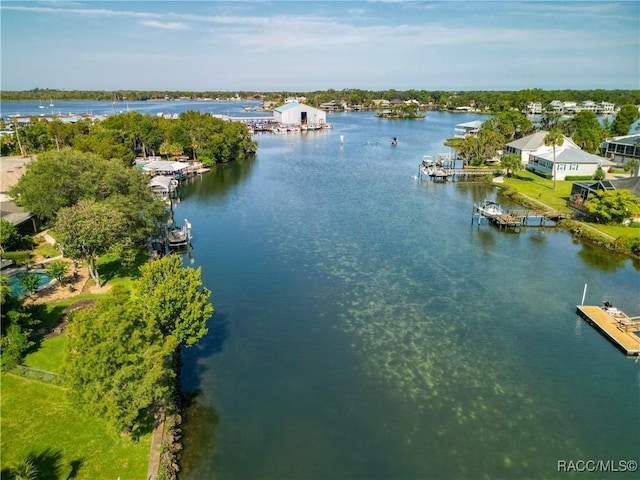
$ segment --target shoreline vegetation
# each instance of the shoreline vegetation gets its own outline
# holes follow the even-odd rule
[[[42,298],[46,303],[42,304],[40,313],[44,319],[39,327],[39,331],[35,332],[31,339],[35,340],[28,352],[27,357],[22,364],[26,364],[33,369],[51,370],[52,358],[57,358],[60,369],[63,362],[64,351],[67,350],[67,333],[64,342],[45,336],[65,322],[69,308],[83,301],[101,299],[112,294],[105,292],[116,285],[131,288],[134,281],[138,281],[138,274],[129,267],[119,270],[117,266],[119,259],[114,260],[113,255],[104,261],[105,256],[98,258],[96,270],[100,270],[100,278],[105,278],[105,288],[94,284],[94,280],[88,279],[85,283],[80,292],[70,293],[62,299],[47,302],[44,293]],[[179,469],[179,455],[183,447],[181,441],[181,428],[182,416],[188,401],[181,393],[179,387],[179,377],[181,373],[181,360],[180,350],[184,346],[180,343],[172,350],[167,346],[161,346],[171,351],[170,358],[167,362],[167,370],[171,370],[172,375],[163,378],[162,385],[166,390],[161,399],[155,400],[163,404],[163,408],[155,412],[154,419],[153,438],[148,441],[154,445],[151,449],[152,454],[147,457],[149,461],[149,475],[153,478],[162,478],[171,479],[175,478]],[[536,176],[529,172],[522,171],[506,177],[503,184],[493,184],[500,189],[500,194],[521,205],[560,211],[572,214],[566,205],[571,181],[558,181],[557,191],[552,188],[554,181]],[[624,235],[618,236],[612,235],[581,220],[572,219],[560,221],[559,226],[570,232],[573,237],[597,246],[629,256],[637,266],[640,255],[628,248],[629,243],[625,239]],[[167,140],[160,145],[166,147],[167,156],[174,155],[169,147],[175,146],[177,151],[191,155],[196,158],[196,151],[200,144],[195,137],[191,138],[188,133],[198,130],[194,127],[205,123],[200,115],[187,115],[183,126],[185,135],[177,136],[172,140],[175,145]],[[246,156],[252,152],[254,145],[246,135],[244,130],[240,131],[229,130],[226,134],[235,148],[230,149]],[[78,464],[75,468],[73,463],[77,460],[69,458],[70,452],[56,452],[58,464],[66,462],[60,473],[70,468],[69,479],[73,473],[74,479],[78,472],[82,474],[77,478],[84,478],[87,473],[91,471],[88,465]],[[130,144],[139,144],[144,146],[148,138],[135,132],[136,122],[141,119],[146,121],[146,117],[131,114],[120,118],[131,120],[130,124],[124,126],[117,124],[123,128],[131,129]],[[211,142],[208,153],[211,157],[213,164],[229,161],[227,156],[221,157],[217,154],[223,145],[222,138],[215,138],[216,142]],[[117,313],[114,306],[110,307],[104,302],[104,315],[83,313],[79,313],[74,319],[84,318],[86,324],[88,320],[104,322],[109,314],[108,308],[112,308],[111,313]],[[98,145],[103,146],[107,144],[109,148],[105,147],[103,156],[107,157],[124,152],[128,145],[122,144],[120,150],[114,151],[114,142],[107,141]],[[17,455],[26,455],[35,448],[23,442],[19,446],[18,453],[14,450],[10,455],[10,461],[15,463]],[[88,156],[84,153],[74,151],[85,166],[91,163],[101,165],[98,158],[102,155]],[[29,419],[30,427],[39,431],[46,430],[38,421],[43,421],[35,416]],[[54,354],[48,357],[46,367],[41,363],[44,356],[40,351],[48,348],[55,349]],[[40,439],[47,445],[37,445],[36,448],[49,448],[56,443],[43,432],[45,440]],[[58,150],[54,157],[72,157],[70,146],[68,150]],[[131,160],[135,156],[135,152],[127,150],[124,165],[130,166]],[[637,239],[640,235],[640,230],[628,227],[629,237]],[[46,205],[40,205],[41,209],[51,208],[55,194],[48,195]],[[80,418],[73,415],[87,415],[81,412],[76,410],[64,413],[76,421]],[[103,428],[106,432],[108,422],[101,417],[93,417],[94,423],[104,422]],[[12,379],[17,376],[6,371],[2,373],[4,379],[9,374]],[[201,329],[193,333],[194,337],[200,337],[203,333]],[[77,181],[77,176],[70,176],[67,180],[72,182]],[[33,354],[40,353],[39,360],[34,360]],[[55,99],[59,99],[47,90],[47,95]],[[73,208],[60,203],[57,207],[64,208]],[[96,285],[100,291],[87,290]],[[50,219],[55,218],[57,212],[51,212]],[[3,394],[3,408],[8,400]],[[2,469],[9,468],[3,459]],[[64,285],[59,285],[50,288],[63,289]],[[70,375],[69,370],[65,368],[64,375]],[[144,431],[143,437],[146,441],[148,432]],[[136,445],[138,450],[140,445],[132,441],[130,445]],[[28,404],[34,399],[26,399],[24,403]],[[11,386],[17,383],[12,380],[8,380]],[[87,181],[86,184],[90,191],[91,182]],[[3,307],[3,323],[5,323],[5,312]],[[173,132],[167,129],[167,137]],[[3,430],[7,420],[3,418]],[[124,444],[122,438],[118,438],[119,443]],[[418,117],[396,117],[400,118],[420,118]],[[16,391],[11,393],[15,396],[8,398],[15,398]],[[97,169],[96,171],[106,171],[106,169]],[[123,332],[110,332],[104,331],[110,334]],[[202,143],[211,139],[204,138]],[[62,192],[66,188],[57,188]],[[56,398],[64,396],[58,393]],[[103,304],[98,300],[98,307]],[[38,189],[45,188],[39,184]],[[634,91],[631,96],[639,93]],[[31,97],[23,100],[33,100]],[[178,143],[184,141],[184,146]],[[10,99],[5,95],[4,100]],[[5,366],[3,357],[3,371]],[[37,382],[45,383],[41,379]],[[235,161],[238,157],[229,160]],[[640,97],[636,102],[640,103]],[[56,143],[60,140],[56,137]],[[60,199],[61,203],[66,199]],[[56,385],[56,389],[62,389]],[[61,424],[61,430],[65,429]],[[92,302],[89,306],[94,307]],[[135,305],[130,306],[133,310]],[[50,146],[54,145],[49,141]],[[170,292],[165,293],[170,296]],[[79,360],[76,365],[80,365]],[[85,367],[76,367],[80,369]]]

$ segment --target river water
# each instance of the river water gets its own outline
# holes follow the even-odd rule
[[[631,260],[576,243],[563,230],[531,228],[516,234],[471,224],[473,202],[497,196],[492,188],[470,183],[437,183],[413,178],[423,155],[445,151],[442,142],[453,135],[453,125],[484,117],[431,112],[421,121],[380,120],[371,113],[332,114],[327,117],[334,130],[303,134],[259,135],[256,159],[220,167],[182,186],[175,215],[178,225],[186,217],[193,225],[192,265],[200,268],[215,307],[206,338],[183,354],[182,389],[191,396],[184,424],[182,479],[392,479],[567,478],[559,464],[599,459],[620,470],[620,461],[640,460],[640,363],[623,355],[574,312],[587,282],[587,305],[608,300],[632,315],[640,314],[640,276]],[[584,472],[579,478],[635,478],[637,473]],[[166,112],[180,102],[153,108]],[[388,143],[393,136],[400,140],[395,148]],[[232,108],[220,104],[218,114]]]

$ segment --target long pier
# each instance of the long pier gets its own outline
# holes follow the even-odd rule
[[[577,313],[581,316],[604,336],[624,353],[629,356],[636,356],[640,355],[640,338],[636,332],[640,331],[640,317],[629,317],[618,309],[593,306],[577,305]]]

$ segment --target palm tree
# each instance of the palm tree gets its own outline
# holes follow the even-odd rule
[[[545,146],[553,146],[553,189],[556,190],[556,146],[561,146],[564,142],[564,138],[561,132],[556,128],[555,128],[548,132],[544,139]]]

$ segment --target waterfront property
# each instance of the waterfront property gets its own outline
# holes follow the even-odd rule
[[[474,135],[478,133],[482,124],[482,121],[478,120],[463,123],[455,125],[455,138],[464,138],[470,135]]]
[[[640,134],[633,134],[635,135],[630,135],[614,137],[606,140],[601,144],[601,154],[619,164],[627,164],[632,160],[640,161]]]
[[[628,190],[637,197],[640,197],[640,177],[636,176],[635,177],[607,180],[609,179],[595,181],[577,182],[573,183],[567,206],[580,213],[589,213],[586,206],[590,197],[598,191]]]
[[[274,109],[274,121],[281,124],[286,125],[313,126],[326,124],[326,112],[322,110],[297,102],[291,102]]]
[[[545,149],[540,149],[537,153],[529,155],[529,159],[527,163],[527,169],[541,174],[554,175],[557,180],[564,180],[567,176],[593,177],[600,166],[604,169],[615,166],[614,163],[606,159],[583,151],[570,145],[555,146],[555,154],[553,147],[550,146]]]
[[[522,165],[525,166],[528,164],[530,156],[545,152],[550,149],[545,144],[544,138],[548,135],[548,131],[542,130],[513,141],[506,144],[504,150],[504,154],[515,154],[521,156]],[[572,140],[567,137],[563,136],[563,145],[579,149],[579,148]]]

